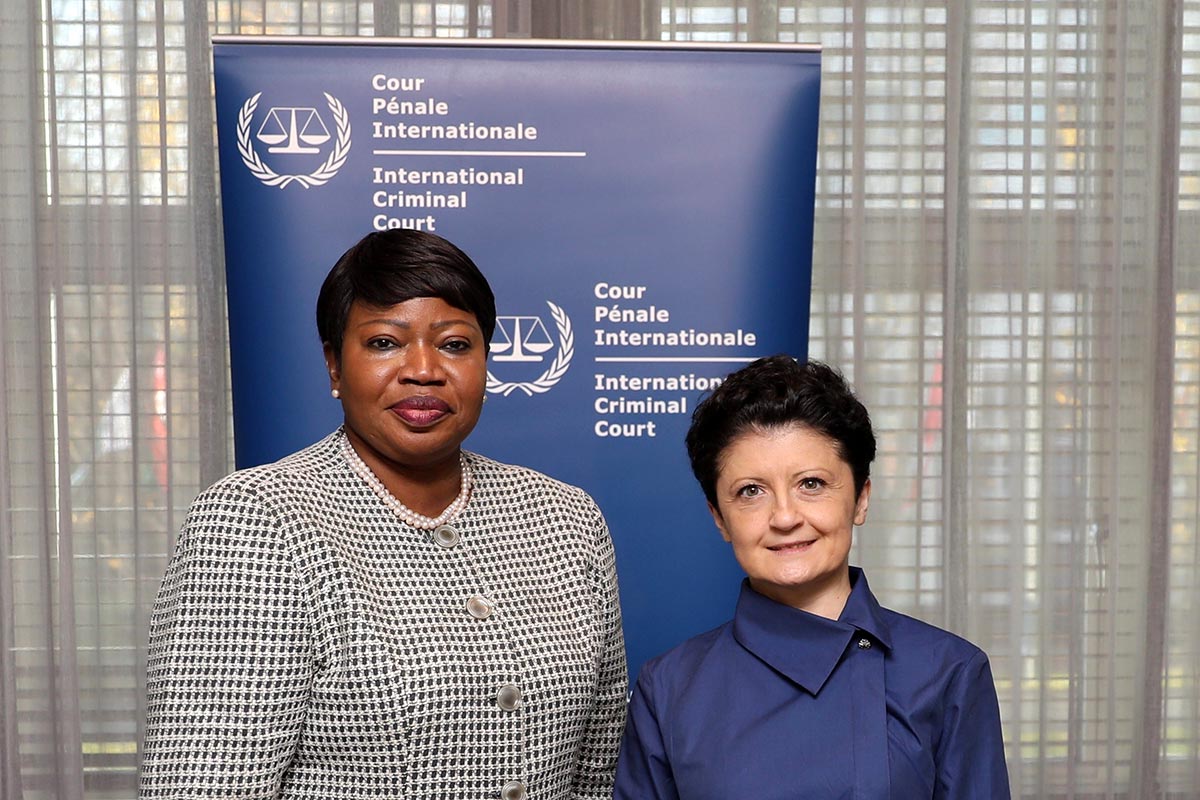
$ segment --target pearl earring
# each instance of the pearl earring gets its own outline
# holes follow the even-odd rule
[[[334,387],[331,391],[331,396],[335,399],[340,399],[340,391]]]

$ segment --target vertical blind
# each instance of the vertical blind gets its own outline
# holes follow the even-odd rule
[[[147,615],[184,509],[198,490],[232,467],[209,42],[213,34],[348,36],[493,36],[820,43],[824,52],[812,300],[809,352],[844,369],[866,402],[881,438],[871,513],[853,552],[885,604],[960,632],[987,649],[996,675],[1015,795],[1031,798],[1194,798],[1200,791],[1200,64],[1200,0],[845,0],[841,2],[448,2],[12,0],[0,7],[0,331],[0,797],[131,798],[136,788]]]

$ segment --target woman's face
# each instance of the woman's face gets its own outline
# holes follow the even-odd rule
[[[853,526],[865,522],[870,491],[869,480],[856,499],[851,468],[839,455],[834,441],[808,427],[797,425],[746,432],[733,440],[721,453],[716,487],[717,509],[710,506],[715,522],[756,591],[776,601],[835,619],[840,613],[850,590],[848,564]]]
[[[459,447],[479,420],[486,382],[486,346],[475,315],[451,306],[440,298],[412,299],[384,309],[356,301],[352,304],[344,333],[340,363],[327,345],[325,356],[333,388],[339,391],[347,427],[356,445],[365,445],[368,452],[359,452],[368,463],[378,467],[378,460],[402,468],[442,466],[458,459]]]

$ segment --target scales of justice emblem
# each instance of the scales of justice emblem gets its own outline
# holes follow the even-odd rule
[[[333,121],[337,137],[334,146],[328,157],[315,171],[305,174],[280,174],[263,162],[255,150],[250,132],[252,120],[262,93],[258,92],[244,103],[239,114],[237,128],[238,151],[246,167],[266,185],[283,188],[294,182],[305,188],[322,185],[335,176],[347,159],[351,145],[351,127],[348,114],[339,100],[328,93],[324,93]],[[281,106],[270,106],[254,137],[266,146],[269,154],[306,155],[319,154],[326,143],[334,138],[317,108],[305,106]]]
[[[272,107],[268,112],[255,138],[269,146],[268,153],[279,153],[315,154],[320,152],[318,145],[325,144],[331,137],[329,131],[316,108],[310,107]],[[285,125],[284,119],[289,120]]]
[[[500,363],[535,363],[544,361],[546,355],[555,345],[541,317],[534,315],[498,315],[491,345],[492,361]],[[528,396],[549,391],[568,370],[573,354],[573,334],[570,320],[563,309],[551,302],[547,301],[558,335],[558,351],[550,365],[536,380],[524,382],[502,381],[488,371],[486,388],[488,392],[506,396],[519,389]]]
[[[493,360],[503,362],[539,362],[543,360],[542,354],[553,348],[553,343],[540,317],[534,316],[498,316],[495,336],[491,346],[492,352],[499,353]]]

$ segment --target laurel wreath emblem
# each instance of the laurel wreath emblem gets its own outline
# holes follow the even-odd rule
[[[486,390],[491,393],[507,396],[517,390],[525,392],[528,396],[549,391],[568,370],[573,354],[573,334],[569,318],[564,311],[553,303],[547,302],[558,331],[559,341],[559,351],[549,367],[542,375],[532,382],[508,382],[497,379],[489,370],[487,374]]]
[[[253,148],[250,132],[250,124],[262,93],[258,92],[246,101],[239,114],[237,126],[238,151],[245,165],[260,181],[269,186],[277,186],[282,189],[294,181],[305,188],[322,185],[335,176],[346,160],[351,146],[351,128],[348,115],[343,105],[332,95],[323,93],[333,115],[337,132],[335,147],[328,157],[315,172],[304,175],[279,174],[263,163]]]

